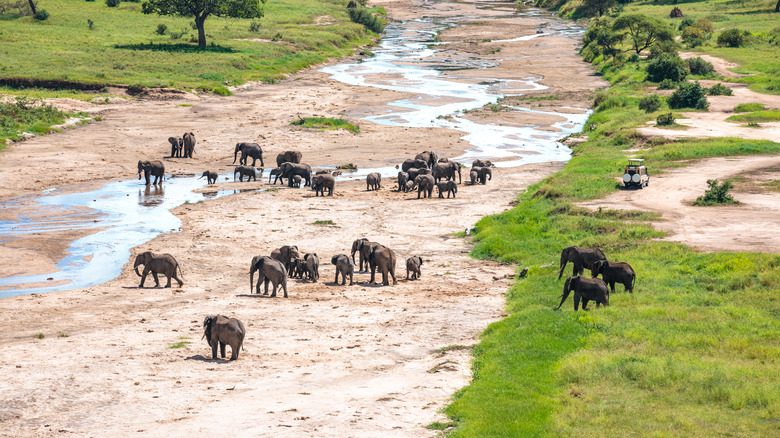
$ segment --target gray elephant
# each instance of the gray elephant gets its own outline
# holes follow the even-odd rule
[[[397,191],[400,192],[406,192],[406,181],[407,183],[409,177],[408,173],[399,170],[397,178],[398,183],[398,187]]]
[[[243,182],[243,177],[246,176],[248,182],[253,180],[256,181],[256,173],[255,169],[251,167],[241,166],[237,166],[234,170],[234,181],[235,183],[236,174],[240,175],[239,176],[239,182]]]
[[[609,291],[605,283],[601,279],[595,278],[589,278],[582,276],[572,276],[566,280],[560,304],[556,310],[559,309],[567,298],[571,291],[574,291],[574,310],[577,311],[581,298],[583,305],[583,310],[587,311],[587,303],[590,301],[596,301],[598,308],[600,304],[607,306],[609,305]]]
[[[376,172],[372,172],[367,175],[366,179],[367,187],[367,191],[375,190],[379,190],[381,187],[381,175]]]
[[[239,356],[239,352],[243,347],[243,343],[246,332],[243,324],[237,318],[230,318],[220,315],[215,315],[211,316],[206,316],[203,323],[204,329],[204,333],[201,339],[205,338],[212,350],[212,359],[217,360],[217,348],[219,347],[221,357],[224,359],[226,355],[226,345],[230,345],[231,349],[231,355],[230,360],[237,360]]]
[[[469,175],[470,177],[470,184],[472,185],[476,185],[479,181],[479,173],[478,168],[472,168]]]
[[[271,177],[275,177],[274,181],[273,182],[274,186],[277,182],[277,181],[281,180],[281,183],[284,184],[284,180],[281,176],[281,169],[279,168],[274,168],[276,169],[272,169],[269,173],[269,185],[271,182]]]
[[[284,266],[289,275],[291,273],[294,260],[302,259],[299,251],[297,245],[285,245],[281,247],[272,251],[270,256],[275,259],[280,261]]]
[[[406,193],[413,191],[415,187],[415,181],[411,181],[411,180],[406,182],[405,188],[404,192],[408,192]]]
[[[335,184],[335,179],[332,175],[328,174],[321,174],[319,175],[315,175],[312,179],[312,188],[315,192],[316,196],[325,196],[325,190],[328,190],[328,196],[332,196]]]
[[[176,137],[169,137],[168,140],[171,145],[171,153],[170,158],[177,158],[181,157],[182,153],[183,143],[183,139]]]
[[[279,177],[281,178],[288,179],[288,185],[292,188],[292,183],[291,179],[294,175],[298,175],[305,180],[305,187],[312,186],[311,178],[312,170],[309,165],[302,163],[298,163],[284,162],[279,168]]]
[[[377,245],[372,248],[368,258],[371,269],[371,276],[370,283],[375,283],[375,274],[377,269],[381,272],[383,280],[383,285],[389,285],[388,274],[393,277],[393,285],[397,284],[395,273],[396,263],[396,257],[394,252],[390,249],[382,245]]]
[[[426,168],[412,168],[408,170],[409,180],[415,181],[413,180],[415,180],[417,176],[422,175],[429,174],[431,173],[430,169]]]
[[[438,162],[438,154],[432,151],[424,151],[415,156],[415,160],[419,159],[425,161],[430,169]]]
[[[374,246],[378,245],[380,244],[376,242],[372,242],[365,238],[361,238],[353,242],[351,256],[354,264],[354,255],[357,251],[359,255],[359,272],[363,272],[369,269],[368,257],[371,251]]]
[[[597,261],[607,259],[603,252],[597,248],[583,248],[576,246],[571,246],[563,249],[561,253],[559,276],[558,279],[560,279],[567,263],[571,261],[574,265],[572,275],[581,275],[585,267],[593,272],[593,264]]]
[[[139,287],[143,287],[147,275],[151,272],[155,281],[155,287],[159,286],[158,274],[164,274],[167,278],[167,282],[165,286],[167,288],[171,287],[171,278],[175,279],[178,283],[179,287],[183,286],[183,281],[177,275],[177,271],[181,276],[181,270],[179,264],[172,255],[166,253],[157,255],[150,251],[146,251],[138,255],[135,260],[134,267],[135,272],[141,279]],[[143,273],[138,272],[138,265],[144,265]]]
[[[252,167],[255,167],[258,158],[261,162],[261,167],[264,167],[263,157],[262,155],[263,153],[262,149],[258,143],[241,142],[236,144],[234,151],[234,159],[233,164],[235,163],[237,158],[238,152],[241,152],[241,157],[239,160],[239,165],[246,165],[248,161],[248,157],[251,157],[253,160]]]
[[[472,167],[495,167],[495,165],[489,160],[480,160],[478,159],[472,162]]]
[[[591,270],[593,279],[600,274],[605,282],[609,285],[612,293],[615,293],[615,283],[622,283],[626,291],[633,293],[636,276],[635,272],[628,263],[620,262],[613,262],[605,260],[598,260],[592,264]]]
[[[155,177],[153,183],[156,185],[164,179],[165,168],[163,163],[159,160],[149,161],[144,161],[138,160],[138,178],[140,181],[142,170],[145,178],[145,185],[150,185],[150,175]]]
[[[194,134],[195,133],[190,132],[183,134],[183,158],[192,158],[196,142]]]
[[[208,178],[207,179],[207,183],[210,184],[215,184],[218,177],[218,173],[211,171],[204,171],[203,174],[197,179],[201,179],[204,177]]]
[[[277,289],[280,284],[284,292],[284,297],[288,298],[287,287],[287,270],[282,262],[271,257],[265,256],[255,256],[252,260],[250,268],[250,293],[252,293],[254,272],[258,270],[258,280],[255,291],[258,295],[260,292],[260,284],[264,284],[264,295],[268,295],[268,285],[271,281],[273,288],[271,297],[276,297]]]
[[[478,182],[484,185],[488,180],[492,180],[492,170],[487,167],[473,167],[471,170],[472,172],[475,171],[478,173]]]
[[[278,168],[285,162],[297,163],[301,163],[302,156],[301,152],[295,151],[286,151],[277,155],[276,160]]]
[[[409,257],[406,261],[406,268],[407,272],[406,279],[409,281],[411,273],[411,280],[417,280],[421,275],[420,268],[423,264],[422,258],[418,256]]]
[[[457,192],[457,184],[453,181],[444,181],[436,184],[438,191],[438,198],[444,198],[443,194],[446,192],[447,194],[447,198],[450,198],[450,193],[454,199]]]
[[[418,190],[418,199],[420,199],[421,194],[425,194],[427,198],[431,197],[434,185],[435,185],[433,175],[418,175],[415,179],[415,185]]]
[[[291,186],[295,188],[299,188],[301,187],[301,183],[302,181],[300,175],[294,175],[292,178],[292,182]]]
[[[345,285],[347,276],[349,276],[349,285],[354,285],[353,280],[354,264],[350,258],[345,254],[340,254],[332,257],[331,262],[336,268],[334,283],[338,285],[338,278],[340,273],[342,277],[341,285]]]
[[[453,162],[440,162],[433,166],[431,170],[432,174],[437,184],[441,179],[445,178],[448,180],[455,180],[456,173],[459,177],[460,182],[462,182],[461,167],[459,163]]]
[[[418,169],[423,168],[428,168],[428,161],[421,159],[407,159],[402,163],[401,168],[402,172],[407,172],[411,169],[414,168]]]
[[[305,271],[307,277],[309,281],[316,282],[319,278],[319,259],[316,253],[308,253],[304,255]]]

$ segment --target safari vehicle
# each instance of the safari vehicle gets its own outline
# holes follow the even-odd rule
[[[629,162],[624,171],[623,180],[625,187],[633,187],[631,186],[642,188],[649,185],[649,176],[646,168],[643,163],[644,159],[629,159]]]

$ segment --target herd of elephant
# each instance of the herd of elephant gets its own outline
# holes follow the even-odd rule
[[[561,253],[560,266],[558,279],[560,280],[567,262],[573,262],[573,275],[566,280],[558,309],[559,309],[572,291],[574,295],[574,310],[578,311],[580,300],[582,300],[582,308],[587,311],[587,305],[589,301],[595,301],[597,306],[602,305],[609,306],[609,294],[615,292],[615,284],[620,283],[624,285],[626,291],[633,293],[636,275],[629,263],[608,261],[603,252],[597,248],[583,248],[576,246],[571,246],[563,249]],[[585,268],[591,271],[591,279],[582,275]],[[601,275],[602,279],[597,278]]]

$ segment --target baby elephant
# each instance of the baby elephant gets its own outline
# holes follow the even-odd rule
[[[208,171],[204,171],[202,175],[197,179],[202,179],[203,177],[207,177],[207,183],[210,184],[215,184],[218,177],[218,175],[216,172]]]
[[[410,272],[411,274],[411,280],[417,280],[421,275],[420,268],[423,264],[422,258],[418,256],[414,256],[407,259],[406,262],[407,275],[406,278],[408,281],[410,278]]]
[[[605,283],[601,279],[595,278],[589,278],[582,276],[572,276],[566,280],[563,292],[561,302],[556,310],[559,309],[567,298],[571,291],[574,291],[574,311],[578,310],[580,299],[582,299],[583,305],[583,310],[587,311],[587,303],[592,300],[597,302],[597,308],[600,304],[609,305],[609,291]]]
[[[134,267],[135,273],[142,279],[139,287],[143,287],[147,275],[151,272],[154,278],[156,287],[159,286],[158,274],[164,274],[167,278],[166,288],[171,287],[171,278],[174,278],[178,283],[179,287],[183,286],[183,281],[176,275],[177,271],[181,274],[180,266],[173,256],[169,254],[165,254],[157,255],[150,251],[146,251],[136,257]],[[143,274],[139,273],[137,269],[139,265],[144,265]]]
[[[407,172],[400,171],[398,174],[397,178],[398,182],[398,191],[401,192],[408,192],[406,185],[409,180],[409,176]]]
[[[342,279],[341,285],[345,285],[347,274],[350,279],[349,285],[353,285],[353,280],[354,264],[350,258],[350,257],[344,254],[340,254],[332,257],[331,263],[336,266],[336,271],[334,283],[338,284],[339,273],[341,273]]]
[[[592,264],[592,277],[596,278],[600,273],[605,283],[609,285],[612,293],[615,293],[615,283],[622,283],[628,292],[633,293],[633,289],[636,275],[633,269],[628,263],[618,262],[613,262],[605,260],[598,260]]]
[[[447,194],[447,198],[450,198],[450,193],[454,199],[457,192],[457,185],[455,181],[449,180],[451,181],[444,181],[437,183],[438,195],[439,198],[444,198],[443,194],[446,192]]]
[[[221,357],[224,359],[226,355],[226,345],[230,345],[231,349],[231,355],[230,360],[234,360],[238,359],[239,353],[243,346],[243,341],[245,337],[245,329],[243,324],[236,318],[230,318],[220,315],[214,315],[212,316],[206,316],[203,323],[204,329],[204,333],[202,339],[205,338],[212,349],[212,359],[217,359],[217,347],[219,346]]]
[[[237,166],[234,170],[234,183],[235,181],[235,177],[238,172],[239,176],[239,182],[243,182],[243,177],[246,176],[248,182],[252,180],[256,181],[256,174],[254,168],[250,167],[241,166]]]
[[[310,281],[315,282],[319,279],[319,275],[318,271],[319,267],[319,259],[316,253],[306,253],[304,257],[303,261],[305,265],[305,274]]]
[[[381,188],[380,183],[381,185],[381,175],[376,172],[372,172],[367,175],[366,179],[367,187],[367,191],[375,190],[379,190]]]
[[[294,175],[292,178],[292,187],[296,188],[300,188],[301,186],[301,177],[298,175]]]
[[[335,183],[335,180],[333,176],[329,174],[322,174],[320,175],[315,175],[312,179],[312,188],[315,192],[315,196],[325,196],[325,190],[328,190],[328,196],[332,196]]]

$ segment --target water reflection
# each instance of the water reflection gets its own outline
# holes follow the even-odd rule
[[[156,185],[147,185],[143,190],[139,189],[138,194],[138,200],[139,204],[145,206],[149,207],[159,205],[163,202],[164,192],[163,186],[161,182],[160,184]]]

